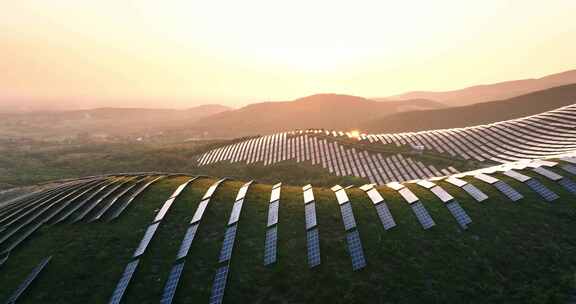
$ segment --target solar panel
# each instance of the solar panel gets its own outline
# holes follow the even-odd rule
[[[350,255],[352,263],[352,267],[353,271],[355,271],[364,268],[366,265],[366,261],[363,250],[358,230],[353,230],[355,231],[348,232],[346,236],[348,251]]]
[[[425,188],[430,189],[436,186],[435,184],[427,180],[421,180],[417,182],[417,184]]]
[[[356,222],[354,217],[352,207],[350,202],[340,205],[340,210],[346,232],[347,231],[356,227]]]
[[[229,267],[227,266],[223,266],[218,268],[215,275],[214,281],[212,286],[211,293],[209,300],[209,304],[220,304],[223,300],[226,283]]]
[[[228,225],[231,225],[237,222],[238,222],[243,204],[244,200],[242,198],[234,203],[233,207],[228,223]]]
[[[527,185],[534,191],[547,201],[551,201],[555,200],[559,198],[559,196],[546,187],[539,181],[533,178],[532,178],[525,182],[526,186]]]
[[[465,211],[456,200],[447,203],[446,206],[458,223],[463,229],[467,229],[467,227],[472,221]]]
[[[493,184],[497,182],[499,180],[495,178],[486,174],[480,173],[474,176],[475,178],[490,184]]]
[[[217,188],[225,179],[220,179],[209,187],[208,189],[205,193],[202,199],[204,199],[202,200],[210,198],[213,195]]]
[[[123,273],[121,278],[118,282],[116,287],[108,304],[119,304],[127,288],[129,283],[133,276],[133,275],[137,268],[140,259],[136,259],[128,264],[127,265]]]
[[[523,195],[509,185],[503,181],[497,181],[497,182],[493,184],[499,191],[511,200],[515,202],[523,198]]]
[[[277,226],[274,226],[269,228],[266,232],[265,244],[264,259],[264,265],[266,266],[276,262],[277,256]]]
[[[576,183],[573,181],[567,178],[563,178],[557,182],[567,190],[573,194],[576,194]]]
[[[350,201],[349,200],[349,199],[345,191],[345,190],[342,189],[335,192],[337,199],[337,200],[339,204],[343,204]]]
[[[275,188],[273,188],[271,192],[271,196],[270,200],[271,202],[276,201],[280,199],[281,188],[279,187]]]
[[[9,253],[5,253],[0,256],[0,267],[5,264],[9,257]]]
[[[471,196],[478,202],[481,202],[489,198],[488,197],[486,194],[476,187],[473,185],[468,183],[461,187],[464,191],[465,191]]]
[[[311,187],[303,192],[304,198],[304,203],[307,204],[313,201],[314,201],[313,189],[312,191]]]
[[[180,195],[180,194],[192,180],[193,179],[189,179],[189,180],[182,184],[178,186],[178,188],[174,191],[170,197],[170,198],[174,198]]]
[[[201,220],[202,217],[205,211],[210,200],[211,199],[204,199],[204,200],[200,202],[191,221],[191,224],[195,223]]]
[[[139,188],[126,200],[120,204],[118,208],[114,211],[113,212],[109,219],[110,220],[114,219],[120,216],[120,215],[132,202],[139,195],[143,192],[150,186],[156,182],[164,177],[165,176],[160,176],[146,183]]]
[[[411,191],[407,188],[403,188],[398,191],[401,196],[410,204],[414,203],[419,201],[419,200],[412,191]]]
[[[374,188],[368,190],[367,193],[374,205],[384,201],[384,199],[380,193]]]
[[[169,209],[176,199],[177,198],[170,198],[165,202],[159,211],[156,215],[154,219],[154,222],[161,221],[164,217],[168,211]]]
[[[376,210],[380,220],[385,230],[388,230],[396,226],[395,220],[394,219],[386,203],[382,201],[382,203],[375,205]]]
[[[241,200],[239,199],[244,199],[246,195],[250,185],[251,185],[252,181],[249,182],[244,184],[239,190],[237,194],[236,201]]]
[[[503,174],[516,180],[521,182],[525,182],[531,179],[531,178],[527,176],[512,170],[506,170],[508,171],[504,171]]]
[[[431,193],[432,192],[443,202],[445,203],[450,201],[454,199],[454,197],[447,192],[442,188],[439,186],[435,186],[430,189]]]
[[[177,255],[176,259],[180,259],[185,257],[188,253],[190,248],[193,241],[199,225],[199,223],[195,223],[188,227],[188,228],[182,241],[179,249]]]
[[[305,206],[305,214],[306,228],[307,230],[312,228],[316,226],[317,224],[316,216],[315,203],[310,203],[306,205]]]
[[[270,202],[269,207],[268,214],[267,227],[269,227],[277,224],[278,222],[279,202],[280,201],[275,201],[271,203]]]
[[[421,202],[418,201],[410,205],[413,211],[421,225],[423,229],[428,229],[434,226],[436,224],[435,223]]]
[[[307,231],[307,257],[309,268],[312,268],[316,266],[320,265],[321,261],[320,252],[319,238],[319,234],[318,229],[312,229]]]
[[[237,228],[237,226],[231,226],[229,227],[228,227],[225,233],[223,244],[221,249],[219,259],[219,263],[230,260],[231,259],[232,251],[234,244]]]
[[[6,302],[11,304],[17,302],[19,298],[26,290],[30,285],[37,277],[50,261],[52,257],[50,256],[41,261],[31,272],[25,279],[17,288],[8,299]]]
[[[571,164],[565,164],[561,166],[562,169],[574,175],[576,175],[576,166],[575,166]]]
[[[445,180],[446,181],[458,187],[462,187],[467,184],[467,182],[457,178],[453,177],[450,177]]]
[[[133,257],[137,257],[143,254],[145,251],[150,242],[154,235],[160,223],[156,221],[156,223],[149,225],[139,245],[135,251],[133,255]]]
[[[562,176],[553,172],[542,167],[538,167],[531,170],[553,181],[557,181],[563,178]]]
[[[165,285],[160,303],[163,304],[171,304],[173,300],[180,279],[185,263],[186,262],[182,261],[173,266],[170,273],[167,281]]]

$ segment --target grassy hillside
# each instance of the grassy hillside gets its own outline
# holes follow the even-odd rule
[[[480,182],[472,182],[492,197],[486,202],[479,204],[448,184],[441,183],[444,188],[456,196],[473,221],[468,231],[461,231],[444,205],[421,187],[409,186],[422,200],[438,225],[424,232],[410,209],[397,193],[380,188],[399,226],[386,232],[382,227],[372,204],[363,192],[356,189],[348,190],[368,263],[366,269],[352,273],[349,256],[346,251],[344,229],[334,194],[327,188],[315,188],[322,262],[320,267],[310,270],[306,265],[304,210],[300,186],[283,186],[280,206],[278,263],[269,267],[262,266],[265,224],[271,185],[255,184],[250,188],[241,214],[224,303],[560,303],[564,303],[575,286],[574,275],[576,260],[576,218],[572,196],[555,185],[544,182],[561,195],[561,199],[551,204],[545,203],[521,184],[505,179],[527,196],[522,202],[513,203]],[[103,303],[108,300],[128,260],[158,208],[183,179],[171,178],[154,185],[135,201],[123,216],[113,223],[65,224],[44,228],[14,252],[0,271],[0,300],[6,298],[34,266],[45,256],[53,254],[53,260],[19,303]],[[125,303],[157,303],[181,239],[204,192],[214,179],[205,178],[194,182],[178,199],[162,223],[127,291]],[[227,181],[218,189],[209,206],[188,256],[175,303],[207,303],[226,224],[235,195],[243,182]]]
[[[157,138],[168,137],[182,126],[193,122],[205,117],[230,110],[230,108],[219,105],[204,105],[184,110],[162,109],[114,108],[103,108],[87,110],[21,113],[0,113],[0,139],[21,138],[59,141],[68,140],[85,140],[91,138],[108,141],[131,139],[133,141],[140,137],[146,139],[150,137]],[[187,138],[202,135],[189,133],[180,138]]]
[[[548,89],[509,99],[482,103],[461,107],[456,107],[432,110],[413,111],[396,114],[367,122],[360,128],[369,132],[403,132],[447,128],[463,127],[489,123],[531,115],[537,114],[575,103],[576,99],[576,84]]]

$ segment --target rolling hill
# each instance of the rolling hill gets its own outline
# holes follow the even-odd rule
[[[519,201],[508,197],[494,186],[471,177],[463,177],[488,197],[481,203],[461,189],[444,180],[433,182],[446,191],[444,196],[417,184],[403,184],[401,192],[385,186],[374,188],[385,198],[383,202],[363,187],[339,190],[313,186],[313,202],[304,204],[302,186],[281,185],[275,202],[272,185],[202,176],[194,180],[192,175],[172,175],[161,173],[124,174],[95,177],[58,185],[31,198],[0,206],[0,220],[4,225],[0,233],[0,300],[17,299],[17,303],[159,303],[237,303],[565,303],[573,289],[573,266],[576,262],[575,230],[573,195],[558,183],[535,177],[543,187],[559,195],[551,205],[526,184],[498,172],[491,174],[519,192]],[[271,226],[268,214],[276,209],[277,220]],[[406,190],[420,200],[407,202]],[[306,229],[310,216],[315,219],[312,229]],[[308,236],[316,230],[318,243]],[[536,176],[531,170],[525,169],[522,174]],[[559,168],[551,168],[555,172],[569,176]],[[269,230],[277,237],[269,242]],[[309,205],[316,211],[311,216]]]
[[[359,127],[363,121],[373,119],[395,113],[417,109],[435,109],[444,107],[441,103],[427,100],[412,100],[393,102],[379,102],[357,96],[330,94],[318,94],[287,102],[268,102],[252,104],[236,110],[229,111],[206,117],[192,124],[189,128],[196,131],[207,132],[213,136],[219,137],[223,136],[234,137],[267,133],[304,128],[329,128],[350,129]]]
[[[120,108],[100,108],[88,110],[18,113],[0,113],[0,137],[19,137],[61,140],[71,138],[96,136],[105,137],[145,136],[162,132],[168,129],[174,129],[193,122],[205,117],[231,110],[231,108],[220,105],[203,105],[184,110],[166,109]]]
[[[395,96],[381,99],[383,100],[400,100],[423,99],[435,100],[443,103],[449,106],[461,106],[494,100],[506,99],[554,87],[576,83],[576,70],[572,70],[535,79],[527,79],[503,82],[485,85],[479,85],[457,90],[442,92],[418,91],[410,92]]]
[[[480,103],[468,106],[397,113],[380,119],[373,120],[361,125],[361,129],[370,132],[386,133],[399,132],[407,132],[437,129],[464,127],[523,117],[536,114],[564,106],[576,103],[576,84],[572,84],[548,89],[504,100]]]

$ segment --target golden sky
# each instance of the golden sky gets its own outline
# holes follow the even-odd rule
[[[449,90],[477,84],[541,76],[576,68],[576,0],[533,1],[529,0],[438,1],[296,0],[287,1],[261,0],[200,1],[192,0],[89,0],[20,0],[3,2],[0,16],[0,98],[11,97],[50,100],[92,100],[90,106],[154,106],[185,107],[214,102],[235,106],[263,100],[286,100],[317,93],[332,92],[370,97],[391,95],[411,90]]]

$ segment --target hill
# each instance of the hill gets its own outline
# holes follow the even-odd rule
[[[466,127],[522,117],[536,114],[576,103],[576,83],[540,91],[504,100],[480,103],[468,106],[429,110],[403,112],[367,122],[361,126],[361,129],[370,132],[386,133],[399,132],[407,132],[447,128]]]
[[[330,94],[318,94],[287,102],[268,102],[252,104],[242,108],[217,114],[201,119],[193,124],[189,128],[197,132],[206,132],[212,136],[221,137],[235,137],[291,130],[305,128],[326,128],[349,129],[358,128],[364,121],[404,111],[419,109],[434,109],[444,107],[440,103],[427,100],[413,100],[394,102],[379,102],[355,96]]]
[[[174,303],[208,303],[214,286],[216,271],[225,265],[229,271],[225,278],[224,303],[565,303],[573,289],[573,269],[576,259],[575,219],[571,194],[555,183],[542,179],[543,184],[561,196],[552,204],[548,204],[525,185],[495,173],[525,196],[519,203],[514,203],[488,184],[467,178],[490,198],[479,204],[463,191],[443,181],[436,182],[455,197],[472,221],[466,229],[461,228],[445,204],[428,190],[414,184],[405,184],[418,197],[436,225],[424,230],[410,207],[397,192],[385,187],[378,187],[395,222],[395,228],[385,229],[379,217],[380,212],[364,192],[356,188],[346,190],[357,228],[346,232],[338,201],[330,188],[313,187],[319,236],[320,265],[309,269],[307,262],[307,238],[302,190],[300,186],[282,185],[277,224],[277,261],[263,266],[271,185],[256,183],[249,187],[241,211],[235,208],[235,198],[244,182],[229,179],[215,189],[184,258],[176,258],[195,212],[210,186],[216,182],[215,178],[203,177],[192,182],[179,194],[169,208],[161,208],[179,185],[188,180],[188,176],[169,176],[155,183],[126,205],[126,200],[132,193],[111,204],[109,199],[98,200],[105,194],[98,194],[63,221],[55,222],[83,202],[94,190],[74,199],[52,203],[48,212],[45,207],[23,213],[18,221],[5,226],[7,233],[18,227],[22,230],[3,243],[1,249],[24,235],[28,239],[10,251],[7,261],[0,267],[0,300],[6,300],[40,261],[50,255],[51,260],[19,298],[17,303],[106,303],[111,297],[128,263],[135,260],[139,262],[123,296],[123,303],[159,303],[173,266],[184,265],[175,286]],[[352,268],[351,251],[347,249],[347,234],[357,231],[367,265],[355,272]],[[235,237],[230,245],[231,259],[224,263],[219,262],[220,252],[231,226],[235,227]],[[101,220],[89,221],[92,216],[108,205],[113,215],[120,206],[127,207],[117,218],[111,219],[106,212]],[[149,236],[145,251],[134,257],[134,253],[144,235]],[[239,211],[237,224],[227,224],[234,209]],[[108,176],[118,183],[127,176]],[[114,191],[121,194],[132,181]],[[11,214],[2,208],[0,220]],[[164,216],[157,220],[160,208],[164,210]],[[26,236],[29,226],[36,230]],[[73,223],[83,213],[86,218]],[[149,226],[158,227],[151,235]],[[94,209],[85,209],[96,202]]]
[[[172,129],[198,120],[204,117],[231,110],[231,108],[220,105],[204,105],[184,110],[166,109],[118,108],[102,108],[86,110],[20,113],[0,113],[0,138],[20,137],[25,138],[64,140],[68,139],[96,137],[106,139],[117,137],[144,137],[156,135],[163,132],[167,129]]]
[[[410,92],[395,96],[384,98],[386,100],[401,100],[422,99],[435,100],[443,103],[449,106],[461,106],[494,100],[506,99],[554,87],[576,83],[576,70],[572,70],[535,79],[527,79],[503,82],[492,84],[472,86],[464,89],[441,92],[419,91]]]

